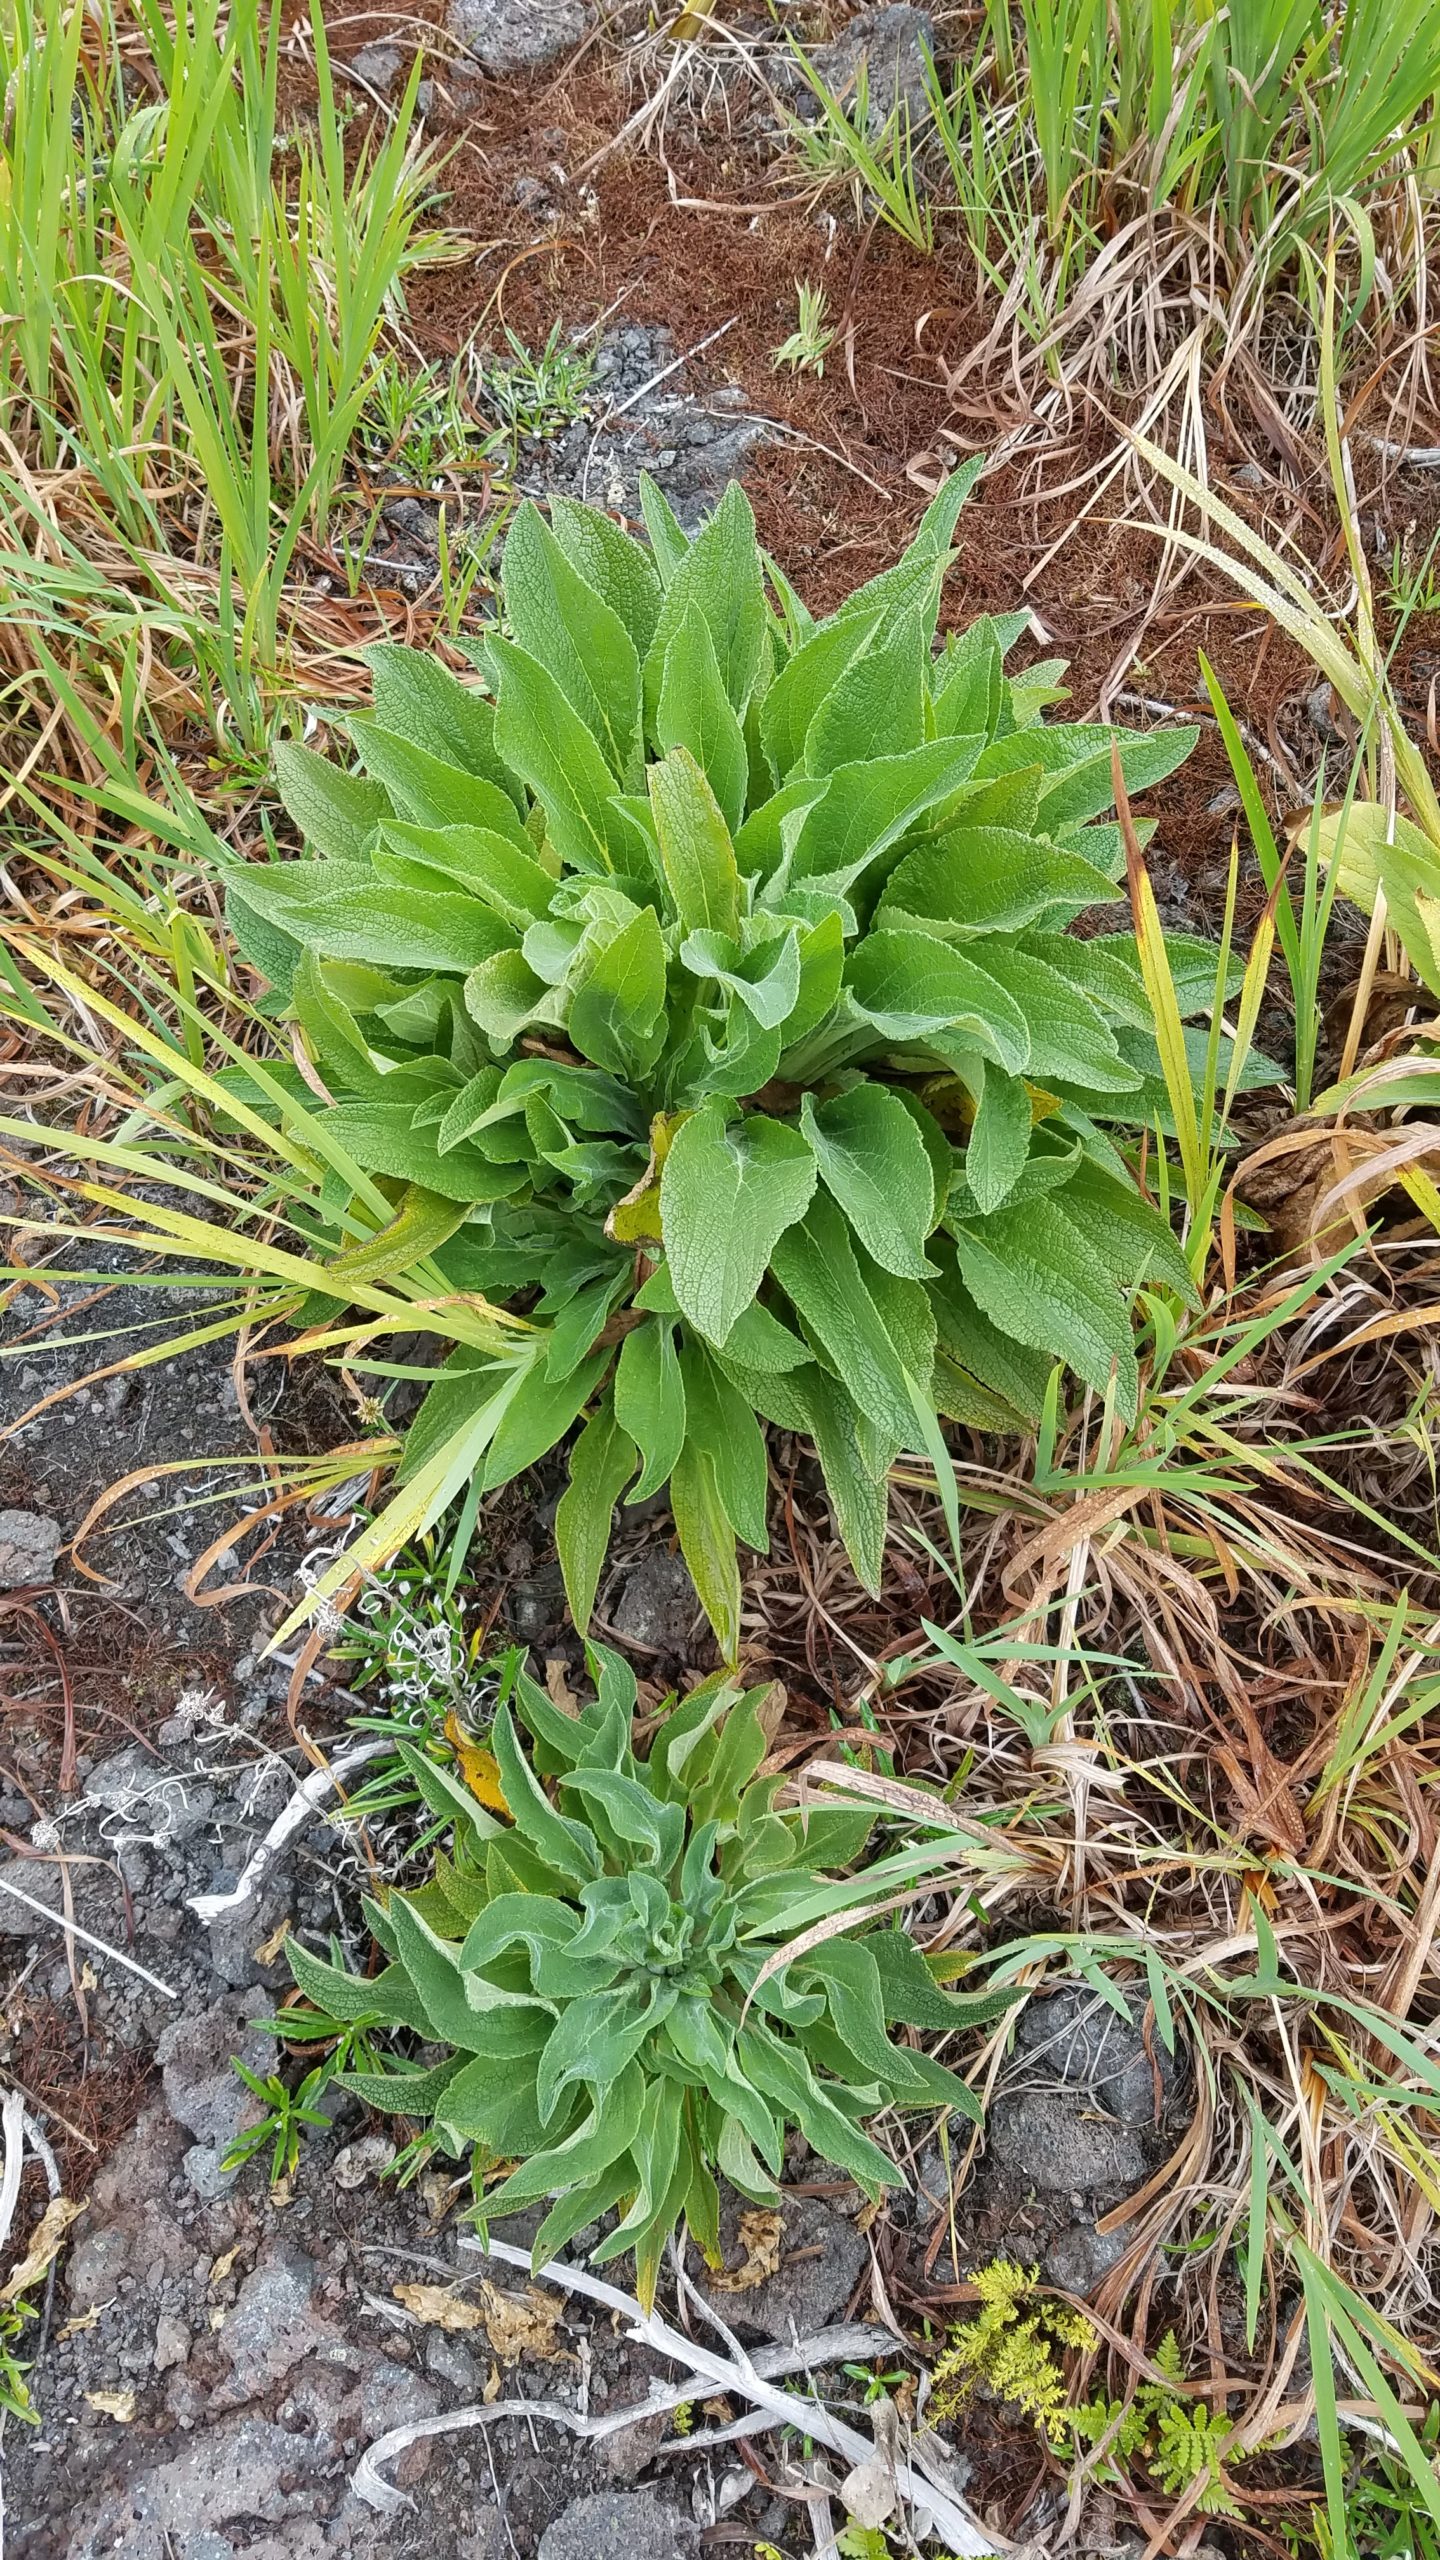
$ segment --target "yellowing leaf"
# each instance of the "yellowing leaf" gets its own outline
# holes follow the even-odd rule
[[[0,2303],[12,2304],[46,2273],[61,2246],[68,2226],[85,2210],[84,2204],[59,2196],[50,2202],[33,2232],[24,2257],[0,2291]]]
[[[623,1199],[616,1204],[606,1219],[606,1233],[618,1243],[657,1242],[662,1239],[659,1180],[648,1171]]]
[[[675,1131],[687,1115],[682,1114],[657,1114],[652,1121],[650,1133],[650,1159],[644,1174],[610,1212],[605,1223],[606,1233],[617,1243],[660,1242],[662,1235],[660,1216],[660,1178]]]
[[[452,1748],[465,1783],[483,1807],[501,1814],[508,1814],[497,1764],[491,1751],[468,1738],[452,1710],[445,1718],[444,1733]]]

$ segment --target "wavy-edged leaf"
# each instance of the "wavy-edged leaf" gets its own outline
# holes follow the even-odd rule
[[[680,922],[688,928],[709,928],[732,938],[738,933],[741,908],[740,878],[733,844],[716,797],[693,755],[682,745],[648,768],[648,786],[661,862]]]
[[[1114,1374],[1118,1407],[1125,1420],[1134,1419],[1139,1385],[1129,1311],[1107,1268],[1047,1197],[979,1219],[953,1222],[959,1274],[983,1313],[1002,1331],[1067,1363],[1085,1382],[1104,1394]]]
[[[719,1494],[713,1462],[708,1452],[688,1438],[671,1474],[671,1503],[682,1554],[725,1661],[733,1661],[738,1654],[740,1626],[740,1586],[735,1534]]]
[[[708,621],[693,604],[672,636],[666,652],[655,723],[657,742],[663,751],[684,747],[704,774],[731,836],[743,821],[749,773],[747,748],[741,723],[727,693]]]
[[[1026,1018],[1014,998],[978,961],[921,931],[876,930],[853,951],[847,965],[847,983],[856,1005],[880,1032],[896,1042],[915,1040],[940,1031],[960,1035],[1004,1068],[1016,1073],[1028,1066],[1030,1050]]]
[[[934,1183],[929,1155],[913,1118],[898,1097],[878,1082],[861,1082],[817,1105],[807,1092],[802,1101],[801,1125],[814,1150],[821,1178],[872,1257],[885,1269],[902,1276],[925,1278],[932,1269],[923,1249],[935,1217]]]
[[[614,1393],[616,1418],[641,1453],[642,1469],[629,1497],[634,1502],[651,1496],[666,1483],[683,1446],[686,1429],[686,1401],[673,1324],[662,1316],[653,1316],[624,1335],[617,1364]]]
[[[721,1104],[712,1100],[684,1121],[673,1137],[661,1179],[661,1215],[667,1261],[678,1304],[700,1332],[723,1346],[742,1310],[753,1301],[780,1234],[806,1211],[818,1179],[814,1153],[800,1132],[757,1112],[727,1123]]]
[[[640,664],[633,639],[622,618],[573,564],[531,500],[518,509],[505,540],[501,584],[511,629],[516,643],[549,672],[596,742],[617,779],[625,779],[637,747],[641,704]]]

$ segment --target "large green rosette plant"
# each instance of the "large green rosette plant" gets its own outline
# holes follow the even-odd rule
[[[568,499],[520,510],[504,550],[503,613],[464,682],[428,654],[388,645],[373,651],[374,710],[348,722],[359,772],[292,744],[279,750],[280,784],[310,857],[230,870],[229,918],[303,1054],[271,1082],[313,1116],[321,1092],[327,1142],[381,1185],[396,1214],[378,1253],[337,1258],[335,1318],[349,1279],[425,1259],[432,1309],[483,1301],[522,1321],[498,1353],[459,1337],[408,1433],[401,1469],[434,1509],[464,1492],[471,1505],[577,1431],[556,1528],[573,1615],[587,1625],[617,1504],[668,1490],[682,1549],[727,1655],[738,1642],[738,1543],[766,1548],[767,1422],[811,1439],[856,1573],[875,1589],[886,1536],[887,1474],[901,1450],[936,1453],[943,1418],[1004,1431],[1035,1417],[1056,1359],[1133,1415],[1138,1384],[1129,1300],[1142,1282],[1194,1299],[1185,1259],[1107,1131],[1167,1117],[1164,1085],[1133,934],[1066,930],[1116,898],[1123,848],[1112,810],[1112,731],[1043,719],[1056,671],[1003,672],[1024,617],[986,618],[935,648],[938,605],[968,471],[941,490],[902,561],[816,622],[758,548],[749,502],[732,486],[694,541],[649,492],[650,548]],[[1154,786],[1186,755],[1191,731],[1117,737],[1128,788]],[[1183,1009],[1209,1003],[1215,974],[1207,947],[1173,938],[1169,954]],[[372,1225],[332,1171],[324,1194],[340,1240]]]

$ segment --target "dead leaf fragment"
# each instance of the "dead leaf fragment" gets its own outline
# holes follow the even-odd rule
[[[238,2243],[214,2261],[209,2271],[208,2284],[214,2286],[223,2281],[232,2271],[239,2253]]]
[[[291,1922],[288,1913],[281,1920],[276,1928],[260,1947],[255,1950],[254,1962],[265,1967],[274,1962],[290,1932]]]
[[[561,2299],[532,2285],[521,2295],[503,2291],[487,2282],[481,2285],[485,2326],[490,2344],[502,2362],[513,2363],[526,2356],[546,2362],[568,2362],[573,2360],[559,2340],[565,2310]]]
[[[547,1657],[545,1665],[545,1684],[547,1695],[559,1710],[572,1719],[578,1719],[581,1713],[581,1703],[570,1686],[568,1679],[568,1667],[563,1657]]]
[[[478,2302],[462,2297],[451,2287],[436,2284],[400,2283],[392,2288],[395,2297],[412,2317],[425,2325],[451,2332],[469,2331],[484,2326],[484,2313]]]
[[[63,2196],[54,2197],[46,2208],[30,2239],[24,2258],[0,2291],[0,2303],[12,2304],[31,2286],[46,2274],[61,2246],[68,2226],[85,2210],[84,2203],[71,2201]]]
[[[437,2225],[444,2220],[459,2193],[468,2190],[469,2182],[467,2178],[450,2176],[438,2170],[429,2170],[418,2180],[418,2190],[432,2225]]]
[[[94,2304],[86,2311],[66,2321],[56,2334],[56,2343],[63,2343],[97,2325],[103,2308],[110,2307]]]
[[[133,2388],[114,2392],[99,2391],[84,2394],[87,2404],[100,2414],[111,2418],[120,2424],[131,2424],[136,2416],[137,2396]]]
[[[882,2397],[872,2406],[871,2419],[876,2448],[874,2454],[851,2470],[841,2487],[840,2497],[848,2515],[861,2529],[878,2533],[900,2504],[897,2468],[899,2429],[898,2410],[888,2397]]]
[[[739,2266],[722,2270],[709,2279],[712,2290],[722,2292],[743,2292],[755,2289],[779,2271],[783,2216],[776,2210],[758,2208],[741,2213],[739,2224],[739,2238],[744,2254]]]
[[[395,2297],[416,2321],[456,2333],[483,2329],[495,2354],[507,2364],[527,2356],[544,2361],[570,2361],[558,2338],[564,2307],[560,2300],[531,2285],[523,2295],[511,2294],[483,2281],[472,2298],[447,2285],[417,2283],[397,2284],[392,2288]]]

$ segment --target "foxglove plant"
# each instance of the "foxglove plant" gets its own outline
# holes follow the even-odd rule
[[[595,2262],[634,2250],[641,2300],[650,2307],[664,2243],[682,2219],[711,2263],[719,2263],[719,2172],[746,2197],[773,2204],[791,2132],[874,2198],[899,2178],[892,2160],[862,2128],[881,2108],[980,2111],[965,2080],[889,2030],[898,2023],[943,2034],[1002,2015],[1015,1994],[950,1994],[902,1927],[864,1928],[869,1911],[955,1863],[955,1834],[918,1839],[849,1874],[877,1819],[870,1807],[780,1809],[780,1779],[759,1774],[781,1692],[708,1681],[666,1715],[645,1759],[632,1748],[636,1682],[618,1656],[592,1649],[597,1699],[579,1714],[563,1712],[522,1672],[491,1733],[509,1821],[487,1812],[457,1779],[402,1744],[426,1800],[453,1827],[453,1849],[429,1886],[366,1908],[388,1964],[374,1976],[357,1976],[286,1941],[295,1982],[320,2013],[371,2041],[388,2027],[447,2049],[443,2058],[344,2074],[345,2084],[372,2106],[420,2121],[453,2157],[473,2156],[487,2219],[553,2199],[533,2243],[537,2267],[594,2220],[615,2215]]]
[[[587,1625],[616,1507],[668,1489],[681,1547],[728,1656],[738,1643],[738,1542],[766,1548],[767,1422],[812,1440],[856,1572],[878,1586],[891,1466],[902,1449],[937,1452],[942,1418],[1006,1430],[1034,1418],[1056,1359],[1133,1415],[1138,1384],[1129,1300],[1144,1281],[1194,1301],[1186,1260],[1105,1129],[1166,1119],[1165,1086],[1133,934],[1071,934],[1076,917],[1117,898],[1110,729],[1043,721],[1055,668],[1007,679],[1003,661],[1025,618],[986,618],[934,648],[952,533],[973,469],[946,484],[902,560],[817,622],[760,552],[747,499],[733,486],[693,542],[649,491],[650,549],[571,500],[519,511],[504,551],[503,620],[476,648],[476,680],[463,682],[427,654],[388,645],[372,652],[375,710],[349,721],[358,773],[293,744],[279,749],[280,783],[310,858],[229,870],[229,918],[299,1051],[249,1095],[257,1113],[325,1096],[323,1214],[335,1223],[334,1297],[313,1304],[328,1342],[358,1280],[420,1270],[430,1329],[467,1310],[404,1446],[405,1534],[464,1489],[472,1504],[577,1432],[556,1527],[573,1615]],[[1117,737],[1129,788],[1159,783],[1188,752],[1192,731]],[[1168,954],[1183,1010],[1213,995],[1210,951],[1175,937]],[[377,1182],[393,1222],[360,1247]]]

